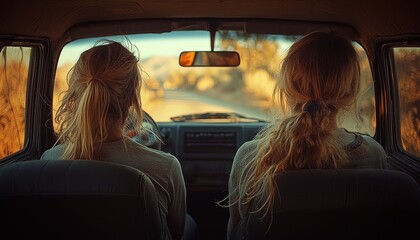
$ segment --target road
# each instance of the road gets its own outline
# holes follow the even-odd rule
[[[216,112],[235,112],[243,115],[262,119],[266,119],[266,116],[262,110],[259,111],[246,106],[241,105],[219,99],[215,99],[195,92],[191,92],[183,90],[163,90],[163,93],[161,97],[154,99],[150,102],[144,104],[143,108],[158,122],[164,122],[171,121],[170,117],[193,113]]]

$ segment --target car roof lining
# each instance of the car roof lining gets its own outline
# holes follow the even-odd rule
[[[16,34],[24,36],[44,36],[55,42],[70,28],[80,23],[99,22],[111,22],[123,20],[193,18],[201,18],[205,17],[224,18],[272,19],[296,21],[343,23],[352,26],[362,34],[362,40],[371,42],[377,37],[420,32],[420,16],[412,0],[389,1],[377,0],[355,0],[351,1],[345,0],[264,0],[254,1],[232,0],[197,0],[193,1],[177,0],[83,0],[64,1],[48,0],[27,1],[23,0],[15,0],[2,3],[0,10],[0,34]]]
[[[344,24],[322,23],[296,21],[247,19],[229,19],[231,20],[210,18],[208,19],[193,19],[141,20],[133,20],[99,23],[91,23],[79,24],[69,29],[68,36],[70,41],[76,39],[117,35],[125,35],[145,33],[161,33],[175,31],[192,31],[197,30],[210,31],[211,29],[218,30],[232,30],[243,31],[248,33],[267,34],[296,35],[302,35],[314,30],[336,31],[352,39],[356,39],[358,35],[355,29],[350,26]]]
[[[181,19],[199,20],[203,18],[234,19],[257,19],[267,21],[266,25],[255,30],[271,32],[275,29],[283,34],[296,31],[292,28],[299,28],[299,23],[303,25],[308,24],[308,29],[314,24],[341,24],[349,26],[356,30],[356,39],[366,50],[369,56],[373,56],[376,38],[383,37],[414,34],[420,32],[420,15],[414,1],[408,0],[391,1],[375,0],[355,0],[351,1],[345,0],[264,0],[254,1],[232,0],[197,0],[193,1],[175,0],[78,0],[69,1],[41,0],[34,1],[15,0],[2,3],[0,9],[0,35],[6,36],[33,37],[43,37],[49,41],[54,53],[59,50],[70,40],[91,34],[99,36],[108,31],[106,25],[115,26],[114,33],[125,29],[149,31],[163,31],[161,24],[147,26],[135,27],[139,22],[146,21]],[[277,23],[293,23],[289,29]],[[88,25],[92,26],[90,32],[83,33],[83,28],[88,29]],[[248,26],[247,31],[251,31],[252,27]],[[77,27],[86,23],[86,27]],[[267,23],[274,19],[274,23]]]

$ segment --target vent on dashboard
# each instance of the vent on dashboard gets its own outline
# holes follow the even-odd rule
[[[237,149],[237,139],[236,132],[185,132],[184,135],[184,153],[207,153],[211,154],[226,153],[235,153]]]

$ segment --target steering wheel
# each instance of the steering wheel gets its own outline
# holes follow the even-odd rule
[[[161,150],[162,146],[161,134],[157,125],[153,118],[145,111],[143,109],[143,123],[142,121],[143,130],[132,138],[136,141],[148,147],[153,148],[159,150]]]

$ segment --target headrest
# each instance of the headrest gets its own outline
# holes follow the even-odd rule
[[[18,162],[0,167],[0,194],[13,194],[20,195],[31,194],[40,195],[53,193],[57,195],[66,194],[115,194],[128,195],[139,194],[138,189],[144,182],[145,174],[138,170],[128,166],[100,161],[88,160],[33,160],[31,161]]]

